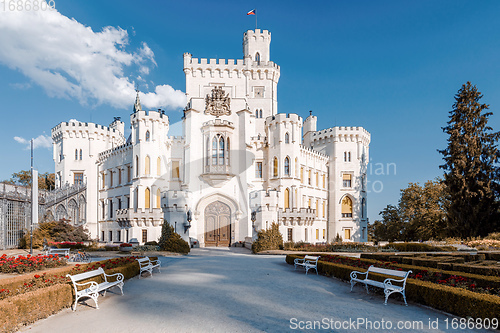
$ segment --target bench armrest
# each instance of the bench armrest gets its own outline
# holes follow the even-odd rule
[[[160,260],[151,260],[151,264],[152,263],[155,265],[160,265],[161,264]]]
[[[122,273],[118,273],[109,275],[105,273],[104,273],[106,281],[107,281],[107,278],[110,277],[117,276],[116,281],[119,281],[120,282],[124,280],[124,277]]]
[[[296,258],[294,261],[294,264],[304,263],[305,261],[305,259]]]
[[[358,277],[358,275],[364,275],[366,280],[368,272],[369,271],[364,272],[356,271],[352,271],[350,274],[350,278],[353,279],[357,279]]]
[[[317,260],[309,260],[305,261],[306,264],[315,265],[317,265]]]
[[[73,281],[74,286],[75,286],[75,290],[77,289],[76,287],[79,286],[91,285],[88,288],[91,292],[96,293],[98,289],[98,285],[97,282],[93,281],[86,282],[84,283],[80,283]]]

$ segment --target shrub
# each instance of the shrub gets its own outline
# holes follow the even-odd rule
[[[500,241],[500,232],[493,232],[495,233],[491,233],[486,236],[485,239],[491,240],[495,240]]]
[[[390,243],[383,247],[386,248],[391,248],[401,252],[431,252],[446,251],[443,248],[422,243],[408,243],[404,242],[406,243]]]
[[[283,249],[283,238],[279,230],[279,227],[277,223],[272,223],[271,227],[266,230],[259,231],[257,240],[252,244],[252,252],[257,253],[266,250],[274,250]]]
[[[145,245],[158,246],[158,242],[156,241],[149,241],[144,244]]]
[[[158,242],[159,246],[161,250],[166,251],[178,253],[187,254],[190,252],[190,247],[188,243],[184,240],[181,237],[178,233],[174,232],[174,228],[165,220],[162,226],[162,231],[161,236]]]
[[[69,224],[64,221],[53,221],[49,222],[44,222],[40,223],[38,228],[33,231],[33,248],[39,248],[43,247],[44,239],[48,242],[81,242],[89,240],[88,232],[84,230],[82,226],[76,227]],[[31,235],[30,231],[27,231],[18,243],[21,248],[30,248]]]

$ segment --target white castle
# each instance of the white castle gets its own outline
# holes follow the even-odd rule
[[[244,32],[243,43],[244,58],[236,60],[194,58],[188,53],[184,53],[187,105],[182,119],[183,137],[168,136],[170,118],[162,111],[147,111],[142,109],[138,92],[130,119],[131,134],[127,139],[124,135],[124,123],[117,117],[108,127],[92,123],[63,122],[52,129],[56,178],[56,185],[87,183],[87,200],[85,218],[73,222],[84,224],[93,237],[105,242],[126,242],[135,237],[141,243],[158,240],[164,219],[185,239],[203,246],[230,246],[237,242],[255,240],[258,231],[277,223],[285,241],[302,241],[310,243],[330,242],[339,236],[345,241],[367,241],[367,218],[366,169],[369,151],[370,135],[363,127],[334,127],[317,131],[317,117],[311,114],[304,120],[296,114],[278,113],[277,95],[280,67],[270,60],[270,31],[257,29]]]

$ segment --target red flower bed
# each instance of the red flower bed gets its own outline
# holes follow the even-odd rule
[[[412,268],[412,273],[410,273],[409,278],[445,285],[456,287],[476,292],[500,296],[500,288],[488,288],[490,287],[483,288],[477,287],[476,283],[471,279],[462,276],[445,274],[438,272],[416,269],[418,268]],[[360,260],[362,259],[345,257],[334,255],[325,255],[320,257],[320,261],[323,261],[341,264],[358,268],[367,269],[373,264]],[[386,262],[380,261],[374,264],[376,267],[385,268],[401,271],[403,269],[392,265],[397,263],[395,262]]]
[[[55,255],[41,255],[33,256],[29,255],[25,256],[21,255],[17,257],[9,257],[4,253],[0,258],[0,272],[5,273],[19,273],[19,274],[48,268],[52,268],[66,265],[66,258],[61,256]]]
[[[21,285],[15,290],[0,289],[0,300],[12,296],[24,293],[56,284],[62,284],[70,282],[70,279],[64,275],[45,273],[40,274],[34,274],[32,278]],[[67,274],[73,275],[97,269],[101,267],[105,270],[107,270],[126,265],[136,260],[138,257],[123,257],[106,260],[102,262],[97,262],[83,265],[77,264]]]

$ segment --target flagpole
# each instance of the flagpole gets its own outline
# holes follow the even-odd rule
[[[255,28],[257,31],[257,11],[255,7],[255,24],[256,24]]]

